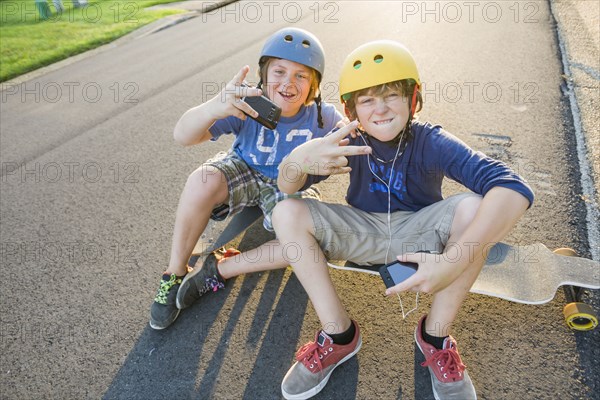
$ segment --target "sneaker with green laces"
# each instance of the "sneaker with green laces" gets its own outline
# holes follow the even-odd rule
[[[225,288],[225,279],[221,277],[217,269],[217,265],[219,261],[216,253],[210,253],[204,261],[201,267],[195,267],[192,271],[188,273],[182,281],[176,296],[176,306],[180,309],[184,309],[190,306],[207,292],[212,292]]]
[[[170,274],[164,273],[161,279],[160,285],[153,303],[152,302],[150,313],[150,325],[152,329],[159,330],[164,329],[171,325],[178,316],[180,311],[176,305],[176,298],[178,291],[184,277],[179,277],[175,274]]]

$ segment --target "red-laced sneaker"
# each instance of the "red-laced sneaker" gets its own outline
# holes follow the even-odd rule
[[[420,320],[415,331],[415,340],[419,348],[424,355],[426,360],[421,365],[429,368],[434,396],[437,400],[456,399],[464,400],[476,399],[476,393],[472,382],[458,352],[457,343],[455,339],[451,336],[445,339],[441,350],[426,342],[422,336],[422,326],[427,316],[423,316]]]
[[[322,331],[317,332],[316,337],[314,342],[310,342],[301,347],[296,354],[296,361],[288,371],[283,380],[282,385],[282,393],[285,399],[291,399],[298,400],[307,399],[319,393],[326,385],[333,370],[356,354],[359,350],[362,344],[359,328],[355,321],[352,321],[355,327],[355,335],[352,341],[346,345],[340,345],[334,344],[330,336]]]

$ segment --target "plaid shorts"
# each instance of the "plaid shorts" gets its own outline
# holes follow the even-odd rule
[[[227,182],[229,195],[229,204],[215,207],[211,218],[220,220],[233,215],[250,206],[260,206],[264,216],[263,226],[269,231],[273,231],[271,220],[272,211],[277,203],[288,198],[304,198],[320,200],[320,191],[314,186],[291,195],[286,194],[278,190],[276,179],[269,178],[252,169],[236,154],[232,152],[221,152],[203,164],[214,167],[223,173]]]

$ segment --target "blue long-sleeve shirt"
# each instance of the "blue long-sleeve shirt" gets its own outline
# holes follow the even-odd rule
[[[368,212],[384,213],[388,211],[388,193],[386,185],[391,187],[391,212],[400,210],[415,211],[442,200],[442,180],[446,177],[456,181],[472,191],[483,196],[491,189],[497,186],[509,188],[525,196],[531,205],[534,199],[533,192],[525,180],[502,162],[475,151],[440,126],[414,121],[412,125],[413,137],[394,164],[392,161],[398,148],[379,141],[372,137],[360,138],[350,138],[350,145],[365,146],[365,140],[372,149],[372,154],[348,157],[349,165],[352,169],[346,199],[349,205]],[[321,181],[323,177],[309,176],[306,185]],[[376,173],[379,179],[372,174]]]

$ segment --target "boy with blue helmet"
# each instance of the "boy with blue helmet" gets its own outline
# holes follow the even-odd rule
[[[256,89],[242,86],[250,68],[245,65],[216,97],[187,111],[179,120],[174,131],[176,141],[186,146],[217,139],[224,134],[234,134],[236,138],[230,151],[208,161],[190,175],[181,196],[177,212],[169,264],[161,279],[159,290],[151,307],[150,326],[155,329],[163,329],[173,323],[182,308],[186,308],[206,292],[223,288],[225,280],[219,270],[216,254],[212,254],[188,272],[187,262],[196,243],[211,217],[222,218],[236,213],[249,206],[260,206],[265,216],[265,228],[271,229],[270,216],[275,203],[289,197],[300,198],[306,197],[319,198],[315,188],[306,187],[293,194],[279,192],[276,182],[279,162],[297,146],[313,138],[322,137],[333,129],[342,118],[332,105],[321,102],[319,86],[324,70],[324,51],[318,39],[307,31],[295,28],[285,28],[273,34],[262,48],[259,64],[260,83]],[[259,115],[242,99],[247,96],[259,96],[264,94],[282,109],[281,117],[276,128],[272,130],[247,117]],[[267,265],[253,265],[254,269],[271,269],[286,266],[285,262],[276,260]]]
[[[303,346],[296,354],[296,361],[282,381],[282,391],[285,399],[307,399],[322,390],[335,368],[358,352],[362,343],[358,325],[347,314],[329,276],[326,259],[347,259],[361,265],[385,264],[396,259],[419,264],[417,272],[409,278],[386,291],[387,295],[407,291],[433,293],[430,313],[421,318],[415,332],[416,343],[425,356],[424,366],[429,368],[435,399],[475,399],[477,393],[459,354],[456,341],[449,332],[462,303],[484,264],[491,244],[499,241],[511,230],[533,201],[533,193],[524,180],[503,163],[476,152],[439,126],[417,121],[413,116],[421,107],[419,74],[413,57],[405,47],[394,41],[374,41],[358,47],[345,59],[340,79],[340,94],[348,117],[355,121],[324,138],[315,139],[296,148],[281,164],[278,183],[281,190],[288,193],[333,174],[349,173],[350,181],[346,198],[349,206],[303,200],[289,199],[277,204],[273,214],[273,225],[282,246],[293,244],[303,249],[317,249],[317,257],[313,251],[303,252],[289,263],[309,296],[322,325],[314,341]],[[441,189],[444,176],[452,179],[474,192],[443,198]]]

